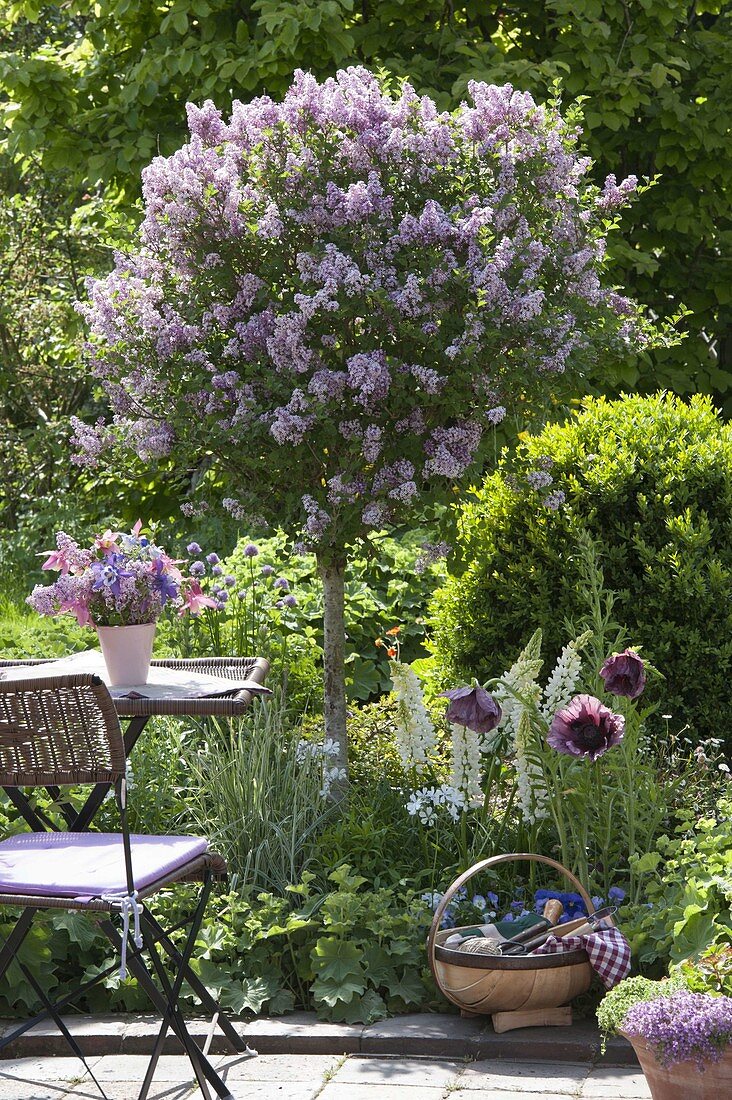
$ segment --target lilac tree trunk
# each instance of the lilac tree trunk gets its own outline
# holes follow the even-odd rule
[[[346,769],[348,764],[347,732],[346,727],[345,656],[344,589],[345,557],[329,557],[325,559],[318,555],[318,567],[323,586],[324,602],[324,702],[325,736],[332,739],[338,746],[338,756],[332,761],[335,767]],[[335,784],[333,790],[336,797],[343,792],[343,784]]]

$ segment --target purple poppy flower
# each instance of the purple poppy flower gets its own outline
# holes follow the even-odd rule
[[[599,673],[604,682],[605,688],[610,693],[632,699],[639,697],[643,692],[646,682],[646,677],[644,663],[640,656],[631,649],[626,649],[623,653],[613,654],[604,661]]]
[[[261,569],[261,575],[265,577],[272,576],[275,572],[274,567],[266,563]]]
[[[549,745],[561,753],[578,756],[587,756],[594,761],[613,746],[619,744],[623,737],[625,721],[623,716],[616,714],[603,705],[597,698],[586,694],[581,694],[574,697],[566,707],[556,712],[549,729],[547,739]]]
[[[223,570],[221,566],[217,564],[212,566],[211,572],[213,576],[222,576]]]
[[[496,728],[502,716],[501,706],[482,686],[477,685],[471,688],[463,687],[440,694],[450,700],[446,713],[447,720],[452,723],[463,726],[478,733],[488,733]]]
[[[202,550],[200,546],[197,542],[191,542],[187,547],[187,552],[192,555],[196,555],[201,554]]]
[[[205,575],[205,565],[201,562],[194,562],[190,567],[189,571],[191,576],[199,577]]]
[[[259,554],[259,550],[257,546],[249,542],[245,547],[243,551],[244,556],[249,558],[253,558]]]
[[[217,565],[220,560],[217,554],[212,552],[206,556],[206,561],[211,565]]]

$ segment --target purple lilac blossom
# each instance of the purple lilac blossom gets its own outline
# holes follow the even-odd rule
[[[634,303],[602,285],[607,224],[638,186],[635,177],[595,186],[574,125],[524,91],[469,81],[465,102],[450,115],[406,82],[391,96],[368,70],[353,66],[322,82],[299,69],[281,103],[264,96],[234,106],[226,120],[211,101],[186,107],[191,140],[169,157],[157,156],[143,174],[144,218],[136,251],[118,257],[110,275],[87,283],[88,300],[79,307],[90,327],[89,361],[111,404],[111,422],[73,423],[79,461],[94,467],[110,447],[131,448],[149,460],[207,442],[240,495],[224,498],[224,507],[240,520],[256,509],[270,522],[297,521],[308,546],[341,545],[368,529],[404,520],[424,493],[448,493],[493,443],[491,427],[504,419],[508,395],[546,385],[542,378],[609,351],[645,346],[648,330]],[[408,462],[415,472],[392,483],[382,472]]]

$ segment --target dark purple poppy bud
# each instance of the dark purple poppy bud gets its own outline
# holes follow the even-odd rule
[[[478,733],[489,733],[497,727],[502,715],[501,706],[482,686],[464,687],[451,690],[440,694],[450,700],[445,716],[452,723],[463,726]]]
[[[547,737],[548,744],[560,753],[577,756],[585,756],[594,761],[613,746],[619,744],[623,737],[625,721],[623,716],[614,713],[593,696],[582,694],[574,697],[566,707],[556,712],[549,729]]]
[[[627,649],[622,653],[614,654],[607,658],[601,668],[599,674],[604,681],[605,689],[610,693],[632,699],[639,697],[643,692],[646,682],[646,677],[644,663],[640,656],[631,649]]]

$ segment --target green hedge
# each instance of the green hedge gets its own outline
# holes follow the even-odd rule
[[[662,714],[673,714],[672,729],[689,724],[695,737],[721,736],[732,746],[729,716],[732,667],[732,429],[720,419],[707,397],[695,397],[687,404],[671,395],[589,399],[565,424],[554,424],[523,440],[515,455],[506,454],[473,499],[462,507],[460,530],[465,572],[449,579],[436,595],[431,610],[434,631],[432,645],[444,678],[499,675],[537,626],[543,629],[549,659],[554,660],[566,638],[565,618],[582,616],[577,589],[581,565],[577,539],[588,536],[594,544],[609,588],[617,592],[616,615],[628,627],[629,634],[667,679],[654,689]],[[547,468],[552,484],[532,489],[526,478]],[[556,511],[546,505],[559,490],[567,499]]]

